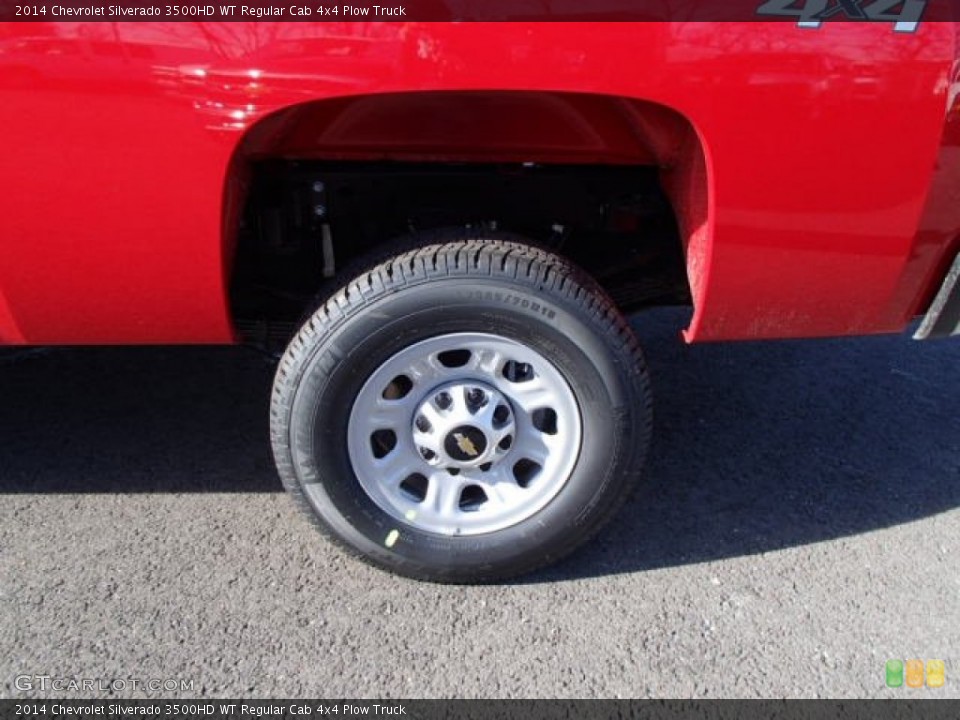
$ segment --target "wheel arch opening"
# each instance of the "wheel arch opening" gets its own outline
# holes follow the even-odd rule
[[[625,311],[656,304],[699,304],[709,261],[710,186],[706,148],[692,123],[679,112],[658,103],[616,96],[562,92],[466,90],[363,95],[311,101],[277,110],[248,128],[237,145],[226,177],[223,210],[225,272],[234,323],[243,338],[283,337],[317,294],[332,282],[343,268],[401,234],[451,225],[493,226],[524,234],[571,257],[597,277]],[[397,201],[408,202],[408,218],[397,205]]]

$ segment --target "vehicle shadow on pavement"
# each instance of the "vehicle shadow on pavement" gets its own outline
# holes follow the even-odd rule
[[[0,493],[109,493],[282,492],[282,487],[273,466],[267,424],[272,361],[251,351],[232,348],[60,348],[47,350],[0,350]]]
[[[674,338],[687,317],[676,310],[660,310],[633,318],[647,351],[655,395],[655,432],[645,484],[597,539],[565,562],[529,577],[529,582],[544,582],[639,571],[761,553],[854,535],[917,520],[960,507],[960,385],[955,378],[960,362],[960,342],[915,343],[909,335],[835,340],[787,341],[685,346]]]
[[[660,310],[633,319],[646,348],[655,390],[655,435],[644,486],[597,539],[566,561],[518,582],[536,583],[640,571],[730,557],[745,556],[862,533],[926,517],[960,507],[960,387],[954,374],[960,363],[960,342],[914,343],[905,336],[856,339],[684,346],[677,336],[686,319],[686,311]],[[116,493],[281,492],[273,466],[266,429],[272,364],[253,352],[235,349],[188,348],[0,350],[0,493]]]

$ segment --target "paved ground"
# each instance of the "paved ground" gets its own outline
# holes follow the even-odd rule
[[[270,369],[254,353],[224,349],[80,350],[0,354],[0,696],[17,696],[16,675],[192,679],[196,696],[524,696],[597,697],[678,696],[960,696],[960,402],[960,342],[920,345],[898,338],[684,347],[675,339],[684,314],[668,311],[636,318],[655,374],[659,418],[648,486],[599,540],[564,564],[518,584],[476,588],[441,587],[399,580],[345,558],[323,541],[286,501],[272,472],[265,425]],[[883,662],[895,656],[946,659],[948,684],[941,690],[883,690]]]

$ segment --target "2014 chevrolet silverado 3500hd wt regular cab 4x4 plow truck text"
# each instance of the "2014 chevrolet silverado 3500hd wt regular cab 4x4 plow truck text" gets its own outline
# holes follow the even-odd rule
[[[502,22],[52,22],[50,17],[0,23],[0,343],[8,345],[252,343],[281,352],[268,418],[276,464],[287,491],[325,533],[353,553],[399,574],[445,582],[482,582],[514,576],[562,558],[600,529],[638,483],[651,438],[651,390],[643,355],[624,314],[659,305],[692,305],[687,342],[903,332],[917,316],[921,339],[957,334],[960,311],[960,36],[948,3],[909,1],[894,8],[868,0],[799,3],[753,2],[743,21],[693,22],[688,15],[633,22],[598,22],[654,3],[579,3],[580,13],[492,1]],[[406,4],[449,19],[473,12],[452,1]]]

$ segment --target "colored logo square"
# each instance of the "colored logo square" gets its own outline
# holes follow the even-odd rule
[[[885,667],[886,685],[891,688],[901,687],[904,682],[904,663],[900,660],[888,660]]]
[[[927,686],[931,688],[939,688],[944,686],[945,682],[945,663],[941,660],[928,660],[926,667]]]
[[[924,686],[924,664],[922,660],[914,659],[906,661],[906,685],[911,688],[919,688]]]

